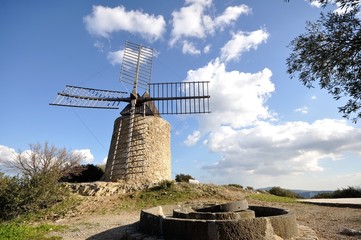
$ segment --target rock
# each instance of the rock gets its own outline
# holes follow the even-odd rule
[[[361,231],[347,228],[345,228],[340,231],[340,232],[342,235],[353,236],[361,236]]]

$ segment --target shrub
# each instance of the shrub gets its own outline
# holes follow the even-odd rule
[[[88,165],[75,166],[71,173],[61,178],[60,181],[65,182],[77,183],[84,182],[90,182],[99,181],[102,177],[104,173],[104,171],[99,167],[92,164],[86,164]]]
[[[361,187],[353,187],[349,186],[348,188],[344,189],[339,189],[334,192],[333,191],[332,197],[335,198],[360,198],[361,196]]]
[[[325,198],[332,198],[333,196],[333,192],[322,192],[324,193],[319,193],[312,197],[312,198],[316,199]]]
[[[40,210],[48,208],[62,201],[67,197],[69,193],[68,189],[58,183],[57,175],[42,173],[34,175],[31,177],[17,177],[0,176],[0,219],[11,219],[22,214],[30,214],[39,212]]]
[[[174,185],[174,181],[172,180],[163,180],[159,182],[152,190],[167,190],[171,189]]]
[[[300,198],[302,197],[290,190],[284,189],[283,189],[280,187],[274,187],[272,188],[268,191],[268,192],[274,195],[283,197],[296,198]]]
[[[360,198],[361,196],[361,187],[353,187],[349,186],[348,188],[343,189],[339,189],[333,192],[323,193],[318,194],[313,197],[314,198]]]
[[[238,184],[228,184],[228,186],[238,188],[243,189],[243,186]]]
[[[190,179],[194,179],[191,175],[181,174],[177,174],[175,177],[175,181],[178,182],[189,182]]]

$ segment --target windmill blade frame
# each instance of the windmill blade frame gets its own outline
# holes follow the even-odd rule
[[[123,96],[128,93],[126,92],[110,90],[106,90],[91,88],[81,87],[69,85],[66,85],[65,89],[57,94],[57,98],[49,105],[58,106],[74,107],[87,108],[114,109],[119,109],[119,105],[121,101],[127,102],[129,98],[124,98]]]

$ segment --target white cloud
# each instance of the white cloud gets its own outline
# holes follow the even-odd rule
[[[318,98],[316,96],[312,96],[311,99],[312,100],[316,100]]]
[[[199,50],[195,47],[193,43],[187,41],[183,41],[183,45],[182,52],[183,54],[198,55],[201,53],[200,50]]]
[[[250,9],[247,5],[241,4],[243,5],[235,6],[231,6],[227,8],[226,9],[223,13],[223,14],[215,18],[214,21],[215,25],[222,28],[223,26],[228,25],[237,20],[240,15],[245,14],[249,14],[251,11],[251,7]]]
[[[125,31],[129,32],[133,34],[138,34],[147,40],[154,41],[161,38],[165,30],[166,24],[164,18],[160,15],[156,16],[148,14],[138,10],[133,10],[127,11],[124,6],[118,6],[113,8],[101,6],[93,6],[93,10],[91,14],[84,17],[83,20],[89,33],[93,34],[93,35],[102,37],[107,38],[114,32],[121,31]]]
[[[72,153],[77,154],[81,154],[83,157],[82,163],[85,164],[89,164],[93,162],[94,160],[94,155],[92,154],[90,149],[82,149],[78,150],[73,150]]]
[[[295,179],[299,179],[306,174],[323,172],[324,168],[320,160],[332,161],[341,160],[347,156],[361,154],[361,130],[348,125],[345,121],[330,119],[319,120],[312,123],[302,122],[291,122],[277,123],[275,114],[267,107],[267,101],[276,88],[271,81],[272,72],[268,68],[256,73],[247,73],[236,71],[227,71],[226,65],[217,58],[205,66],[195,70],[188,71],[186,81],[199,81],[206,80],[210,81],[211,108],[212,114],[199,117],[200,135],[208,137],[202,142],[213,152],[220,154],[220,160],[213,164],[207,164],[202,168],[214,176],[218,175],[218,183],[225,176],[231,176],[223,181],[228,182],[240,176],[249,176],[251,180],[261,176],[266,182],[275,177],[289,176]],[[193,132],[188,138],[189,142],[196,136]],[[304,113],[308,108],[300,108]]]
[[[110,52],[108,53],[107,58],[110,62],[113,65],[122,64],[123,57],[124,51],[125,50],[117,50],[119,51]]]
[[[314,0],[310,2],[309,0],[304,0],[309,3],[310,3],[310,5],[314,7],[321,8],[322,6],[322,5],[318,0]]]
[[[238,19],[240,15],[250,13],[251,9],[247,6],[243,4],[238,6],[231,6],[226,9],[221,15],[214,17],[210,16],[209,14],[212,4],[212,0],[200,0],[198,1],[186,1],[186,5],[180,9],[172,12],[172,22],[171,38],[169,42],[170,46],[174,46],[177,41],[189,38],[194,38],[203,39],[208,36],[214,34],[216,30],[223,30],[227,26],[233,23]]]
[[[275,125],[265,122],[259,122],[252,128],[235,129],[229,126],[223,126],[211,132],[208,143],[210,150],[221,153],[223,158],[213,165],[204,167],[212,172],[221,174],[247,172],[248,174],[269,175],[277,176],[282,175],[295,175],[310,172],[315,172],[324,171],[319,161],[324,159],[335,160],[341,160],[345,154],[361,154],[361,130],[347,125],[345,121],[327,119],[315,121],[311,124],[304,122],[289,122],[279,125]]]
[[[307,114],[308,112],[308,107],[307,106],[303,106],[303,107],[295,109],[294,111],[297,112],[304,114]]]
[[[263,29],[262,29],[251,32],[241,32],[241,31],[233,35],[232,39],[226,43],[224,47],[221,50],[221,59],[225,61],[236,60],[240,57],[242,53],[248,51],[252,49],[257,49],[258,45],[265,42],[268,39],[269,35],[267,31]]]
[[[203,127],[208,129],[217,128],[222,125],[230,125],[234,127],[241,127],[248,126],[261,119],[272,119],[273,115],[264,104],[275,88],[274,84],[270,80],[272,72],[267,68],[257,73],[245,73],[237,71],[232,71],[228,72],[224,63],[221,63],[218,58],[205,66],[196,70],[188,71],[186,81],[210,81],[211,108],[212,116],[204,116]]]
[[[211,48],[211,44],[209,44],[205,46],[203,50],[203,53],[207,53],[206,54],[210,52]]]
[[[12,148],[6,147],[8,146],[0,145],[0,159],[3,160],[12,160],[14,157],[16,153],[16,151]]]
[[[0,145],[0,171],[7,172],[10,170],[5,166],[3,164],[4,162],[8,162],[13,160],[15,156],[16,152],[13,148],[10,148],[6,146],[2,145]]]
[[[201,136],[200,131],[194,131],[190,136],[189,134],[187,138],[184,142],[185,145],[189,147],[192,146],[193,146],[199,141],[200,137]]]

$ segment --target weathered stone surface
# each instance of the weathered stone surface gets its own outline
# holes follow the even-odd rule
[[[73,192],[85,196],[110,196],[118,194],[122,194],[141,190],[146,189],[153,186],[155,184],[149,184],[149,182],[134,182],[128,183],[123,181],[115,182],[109,182],[97,181],[99,182],[85,183],[66,183],[65,185],[69,187]]]
[[[140,219],[140,229],[142,233],[161,236],[166,239],[180,239],[219,240],[248,239],[271,240],[294,239],[299,236],[298,227],[294,214],[284,209],[272,208],[257,206],[250,206],[250,209],[254,210],[256,214],[256,218],[246,219],[225,219],[221,220],[207,219],[197,219],[179,218],[173,217],[172,213],[177,213],[174,215],[185,216],[189,214],[197,213],[191,210],[191,206],[185,205],[165,205],[143,210]],[[200,214],[209,214],[210,218],[212,213],[198,213]],[[228,212],[228,214],[235,214],[238,212]],[[215,213],[218,214],[226,214],[224,213]],[[176,209],[180,211],[178,213]]]
[[[115,120],[113,133],[104,176],[104,181],[117,181],[121,178],[129,183],[141,181],[142,182],[146,181],[150,184],[159,182],[163,180],[171,180],[171,161],[170,138],[170,127],[169,123],[160,117],[154,116],[148,116],[136,115],[134,120],[133,135],[131,146],[132,152],[128,162],[126,151],[128,148],[127,144],[128,134],[129,116],[124,116],[120,117]]]

